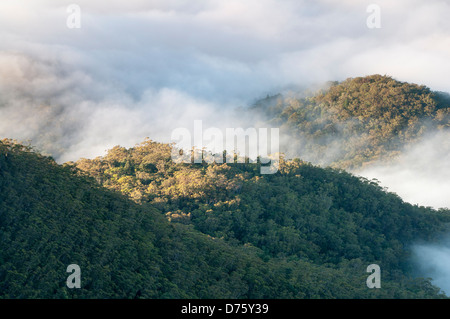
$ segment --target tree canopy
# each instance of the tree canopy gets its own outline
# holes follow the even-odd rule
[[[393,158],[401,153],[405,145],[417,142],[429,131],[450,129],[450,96],[442,92],[434,92],[425,86],[398,81],[389,76],[371,75],[372,76],[350,78],[342,82],[330,82],[326,88],[300,97],[293,95],[280,95],[270,96],[255,103],[252,110],[266,115],[272,125],[281,126],[282,130],[292,136],[286,151],[312,162],[346,169],[353,168],[379,160],[387,160]]]

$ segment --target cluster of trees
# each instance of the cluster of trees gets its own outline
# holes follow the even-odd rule
[[[91,178],[81,177],[71,166],[59,166],[51,159],[40,155],[27,148],[3,140],[0,144],[0,234],[2,245],[0,251],[0,298],[133,298],[137,296],[144,298],[272,298],[333,297],[341,281],[358,280],[357,275],[350,278],[342,271],[320,267],[302,261],[277,263],[263,260],[255,248],[247,246],[233,247],[222,240],[212,238],[181,224],[169,223],[159,211],[150,205],[138,205],[121,194],[104,189]],[[69,289],[66,285],[66,266],[77,263],[82,269],[81,289]],[[359,294],[354,284],[342,291],[352,298]],[[325,281],[322,285],[313,276]],[[401,291],[406,295],[416,292]],[[434,291],[430,290],[427,295],[432,296]]]
[[[372,75],[364,77],[350,78],[342,82],[331,82],[327,88],[304,97],[275,95],[259,101],[254,105],[253,110],[270,118],[273,125],[281,127],[285,132],[294,133],[298,144],[293,153],[312,162],[347,169],[353,168],[379,160],[387,160],[399,155],[405,145],[416,142],[422,138],[426,131],[450,129],[450,95],[440,92],[434,92],[424,86],[397,81],[389,76]],[[293,144],[290,140],[289,145],[292,151]]]
[[[394,200],[370,183],[352,180],[351,176],[339,172],[327,171],[297,162],[287,163],[276,177],[257,176],[255,169],[244,164],[224,167],[193,165],[159,165],[159,170],[150,172],[164,157],[165,145],[148,141],[136,151],[115,148],[111,157],[93,160],[98,164],[91,166],[86,160],[80,161],[85,169],[91,167],[96,179],[112,186],[127,176],[138,184],[140,163],[131,161],[132,154],[142,159],[151,154],[155,160],[146,162],[147,186],[157,179],[162,185],[174,177],[177,183],[199,183],[194,191],[186,192],[182,184],[168,191],[166,186],[159,186],[163,199],[157,204],[156,197],[144,194],[139,204],[117,191],[108,190],[73,164],[58,165],[51,158],[39,155],[29,148],[4,140],[0,144],[0,298],[155,298],[438,298],[445,297],[428,280],[414,279],[395,266],[402,241],[421,232],[426,237],[441,228],[441,223],[448,218],[448,213],[407,206],[398,199]],[[323,195],[348,191],[336,189],[341,178],[349,183],[348,188],[371,192],[387,205],[397,203],[391,210],[398,213],[386,223],[379,221],[380,211],[372,204],[371,216],[365,216],[368,202],[354,199],[344,207],[345,197],[338,204]],[[367,264],[379,262],[383,268],[383,289],[368,289],[365,284]],[[81,289],[69,289],[66,285],[66,266],[77,263],[82,269]],[[160,207],[192,214],[187,218],[167,219]],[[116,178],[102,171],[101,167],[116,169]],[[309,183],[317,190],[307,197],[308,189],[303,189]],[[203,191],[211,192],[217,187],[217,196],[204,196]],[[410,221],[401,229],[392,223]],[[121,186],[119,191],[132,195]],[[189,178],[178,177],[189,173]],[[229,189],[229,194],[218,189]],[[410,218],[401,214],[411,213]]]
[[[118,147],[111,149],[106,156],[91,160],[83,159],[66,165],[78,168],[82,175],[93,176],[106,187],[125,194],[138,203],[151,205],[163,213],[171,223],[192,226],[197,231],[213,238],[223,240],[233,247],[254,247],[263,260],[281,265],[285,262],[298,262],[343,272],[349,275],[359,268],[360,274],[364,272],[363,266],[376,263],[382,266],[384,280],[403,285],[411,279],[408,258],[408,244],[422,240],[430,241],[439,234],[447,230],[447,224],[450,220],[450,211],[442,209],[437,211],[430,208],[414,206],[404,202],[395,194],[387,192],[374,181],[356,177],[342,170],[330,168],[320,168],[300,160],[286,160],[281,157],[279,173],[271,175],[260,175],[257,164],[174,164],[170,159],[170,146],[149,140],[128,149]],[[334,296],[342,296],[339,288]]]

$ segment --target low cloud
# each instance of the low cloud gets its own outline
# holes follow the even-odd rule
[[[127,91],[123,86],[101,81],[85,70],[71,70],[71,66],[61,61],[42,60],[15,53],[0,53],[0,74],[8,75],[0,78],[0,136],[14,138],[24,142],[28,141],[43,153],[51,155],[59,162],[72,161],[84,157],[92,157],[103,155],[106,150],[116,145],[131,147],[148,137],[161,142],[170,142],[171,132],[178,127],[185,127],[192,130],[194,120],[202,120],[205,127],[217,127],[223,130],[227,127],[247,127],[257,125],[257,117],[242,112],[233,104],[218,103],[190,95],[182,91],[171,88],[147,89],[137,97]]]
[[[430,132],[424,135],[420,143],[408,145],[400,156],[394,162],[374,164],[367,168],[356,172],[358,174],[370,178],[374,178],[379,180],[382,186],[387,187],[388,191],[397,193],[401,198],[407,202],[424,206],[430,206],[436,208],[450,208],[450,131],[446,131]]]
[[[432,244],[426,244],[414,245],[412,248],[412,254],[411,261],[416,267],[415,271],[417,276],[432,279],[432,283],[438,287],[448,295],[450,295],[450,270],[448,266],[450,263],[450,240],[447,238],[446,240],[442,240],[438,243]]]

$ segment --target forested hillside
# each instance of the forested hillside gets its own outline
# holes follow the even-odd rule
[[[263,214],[261,221],[269,226],[264,234],[248,209],[228,211],[222,208],[232,205],[215,197],[216,202],[204,203],[204,199],[182,196],[178,198],[169,193],[160,199],[173,198],[173,204],[189,213],[183,202],[190,201],[193,206],[209,205],[218,209],[213,212],[205,211],[203,216],[199,213],[196,228],[205,228],[205,232],[228,239],[213,238],[197,231],[190,226],[168,221],[156,207],[162,205],[144,203],[138,204],[117,193],[103,188],[92,179],[83,176],[71,165],[59,166],[50,158],[39,155],[26,147],[4,139],[0,144],[0,235],[1,239],[0,260],[0,298],[325,298],[365,298],[440,297],[436,289],[427,281],[410,279],[399,269],[386,271],[382,289],[368,289],[365,285],[367,263],[375,262],[372,256],[382,257],[379,251],[366,252],[360,256],[331,256],[340,250],[333,249],[321,259],[321,239],[310,249],[304,249],[307,240],[313,243],[314,239],[307,234],[293,241],[295,251],[291,251],[283,237],[277,244],[277,236],[293,237],[301,225],[285,208],[262,210],[254,206],[255,214]],[[409,231],[402,232],[405,236],[425,227],[427,235],[439,229],[441,223],[449,214],[410,208],[413,214]],[[66,288],[66,266],[74,263],[81,267],[81,289]],[[317,214],[318,221],[309,225],[310,233],[316,228],[341,227],[340,223],[321,226],[320,212],[311,207],[312,212],[303,212],[311,221],[316,219],[312,214]],[[172,173],[188,171],[204,176],[204,167],[173,167]],[[137,163],[120,161],[119,156],[113,166],[118,171],[126,166],[132,173]],[[258,182],[250,178],[249,183],[258,188]],[[263,246],[256,236],[266,237]],[[154,167],[147,162],[146,170],[152,171]],[[326,264],[320,260],[334,262],[340,259],[339,263]],[[380,238],[375,240],[386,244],[379,233]],[[286,172],[286,179],[295,172]],[[232,187],[231,193],[238,194]],[[400,247],[393,247],[394,252]],[[233,171],[239,168],[228,168]]]
[[[241,173],[243,179],[222,199],[216,196],[209,201],[202,198],[201,185],[192,194],[180,196],[176,190],[169,191],[158,202],[154,193],[151,200],[142,200],[140,205],[118,193],[105,189],[70,165],[59,166],[50,158],[42,156],[23,146],[4,140],[0,145],[0,233],[2,245],[0,251],[0,298],[298,298],[436,298],[441,296],[429,281],[409,278],[395,259],[402,250],[402,242],[424,230],[425,237],[442,228],[442,222],[448,219],[448,212],[438,212],[410,207],[395,199],[398,209],[405,209],[411,216],[392,215],[400,222],[402,218],[410,222],[402,229],[390,229],[386,238],[381,232],[377,214],[370,219],[364,218],[364,212],[355,215],[354,222],[345,223],[320,210],[322,202],[304,207],[310,211],[300,211],[302,218],[292,210],[287,209],[291,202],[276,208],[261,200],[262,196],[278,207],[279,196],[288,196],[292,200],[305,191],[292,184],[290,194],[279,194],[279,179],[295,180],[314,179],[308,176],[308,169],[314,175],[315,168],[307,166],[301,178],[298,163],[286,166],[284,172],[270,180],[258,178],[246,167],[212,167],[220,177],[210,176],[217,181],[216,187],[227,187],[222,174]],[[384,268],[383,289],[369,289],[365,286],[366,266],[379,261]],[[76,263],[82,268],[82,289],[69,289],[65,286],[67,265]],[[340,242],[365,223],[366,232],[361,234],[374,242],[366,247],[358,247],[357,236],[346,243]],[[173,176],[189,173],[205,176],[205,167],[172,167]],[[113,167],[118,171],[126,167],[133,172],[136,162],[120,162],[119,156]],[[236,187],[252,187],[248,197],[267,189],[256,198],[242,197]],[[357,182],[361,187],[370,189],[383,199],[383,193],[370,183]],[[322,174],[339,179],[340,173],[318,169]],[[158,210],[171,206],[170,221]],[[212,235],[203,234],[189,226],[174,221],[182,221]],[[342,217],[351,218],[343,210],[333,211]],[[400,241],[389,238],[391,234],[403,236]],[[307,198],[297,197],[298,203],[307,204]],[[309,195],[315,201],[322,196],[318,193]],[[356,246],[346,254],[342,248]],[[155,170],[148,161],[146,170]],[[152,155],[141,148],[141,155]],[[273,191],[264,183],[273,183]],[[338,237],[328,238],[333,233]],[[307,230],[304,235],[298,233]]]
[[[442,92],[434,92],[425,86],[398,81],[388,76],[373,75],[364,77],[350,78],[342,82],[331,82],[326,88],[310,93],[305,97],[278,94],[256,102],[253,107],[253,111],[266,116],[273,127],[281,127],[283,132],[291,137],[284,151],[314,163],[349,169],[380,160],[390,160],[400,154],[407,145],[417,142],[428,132],[450,129],[450,95]]]
[[[267,261],[283,260],[308,262],[351,273],[373,263],[382,264],[385,281],[406,284],[408,280],[408,244],[422,240],[431,240],[434,236],[447,229],[450,213],[446,210],[437,211],[404,203],[397,195],[386,192],[375,182],[359,178],[340,170],[320,168],[299,160],[281,161],[279,173],[272,175],[260,175],[256,164],[173,164],[170,157],[170,146],[149,140],[132,148],[114,147],[105,157],[92,160],[84,159],[72,164],[105,186],[127,195],[138,203],[149,203],[160,209],[172,224],[179,223],[194,226],[196,230],[216,238],[221,238],[235,247],[256,247],[260,251],[260,257]]]

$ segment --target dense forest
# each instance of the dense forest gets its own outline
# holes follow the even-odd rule
[[[173,164],[170,158],[170,145],[148,141],[129,149],[118,147],[111,149],[105,157],[89,160],[85,159],[67,165],[76,167],[108,188],[127,195],[137,203],[150,204],[159,209],[170,222],[193,226],[198,231],[213,237],[222,239],[234,247],[251,246],[260,250],[260,257],[267,261],[280,260],[301,261],[350,272],[355,267],[362,269],[364,264],[377,263],[383,266],[384,278],[394,282],[402,282],[408,278],[408,244],[422,240],[429,240],[446,229],[450,216],[449,211],[413,206],[404,202],[396,195],[385,191],[375,182],[356,177],[342,170],[317,167],[299,160],[281,161],[279,173],[272,175],[260,175],[256,164]]]
[[[411,205],[379,185],[377,181],[355,176],[342,169],[368,164],[377,159],[395,157],[405,144],[417,141],[429,130],[445,130],[449,128],[449,98],[447,94],[431,91],[425,87],[396,81],[389,77],[376,75],[333,83],[318,93],[307,97],[286,97],[279,95],[259,101],[250,111],[264,113],[272,124],[294,132],[306,151],[303,159],[282,156],[277,174],[261,175],[258,163],[196,164],[176,164],[171,159],[172,145],[147,140],[130,148],[116,146],[100,157],[59,164],[30,147],[9,139],[0,140],[0,298],[446,298],[427,278],[416,278],[409,259],[411,244],[437,240],[450,229],[450,210]],[[382,289],[369,289],[366,285],[367,265],[380,264],[382,275]],[[76,264],[81,267],[82,289],[68,289],[66,266]],[[309,163],[314,156],[332,166],[322,167]],[[330,157],[325,157],[338,143],[342,147]]]
[[[347,169],[357,168],[374,162],[391,160],[401,153],[406,146],[419,141],[426,136],[426,133],[450,129],[450,94],[442,92],[435,92],[424,86],[398,81],[388,76],[373,75],[364,77],[350,78],[342,82],[330,82],[321,90],[299,94],[279,94],[258,100],[251,109],[258,114],[264,114],[273,127],[280,127],[285,134],[292,136],[285,147],[284,152],[314,163]]]
[[[139,184],[138,172],[147,173],[144,183],[156,187],[152,176],[167,187],[160,201],[156,200],[157,190],[142,195],[138,204],[116,191],[106,189],[73,165],[58,165],[51,159],[9,140],[0,142],[0,233],[2,245],[0,252],[0,298],[173,298],[438,298],[443,296],[428,280],[411,278],[404,263],[405,244],[417,236],[426,239],[443,229],[450,216],[448,211],[435,211],[408,205],[393,195],[385,193],[370,182],[358,180],[346,173],[318,168],[298,161],[284,163],[282,171],[276,176],[258,176],[246,165],[231,167],[191,165],[171,167],[161,165],[165,145],[148,141],[142,146],[132,150],[114,149],[119,153],[102,162],[117,175],[117,180],[133,180]],[[383,289],[368,289],[365,284],[367,265],[376,262],[383,266]],[[70,289],[65,286],[67,264],[77,263],[82,268],[82,289]],[[187,180],[198,184],[190,194],[184,182],[173,188],[168,186],[174,179]],[[147,159],[143,162],[131,161],[132,154]],[[97,167],[97,179],[108,176]],[[348,197],[357,195],[359,200],[348,202]],[[339,193],[343,199],[334,198]]]

